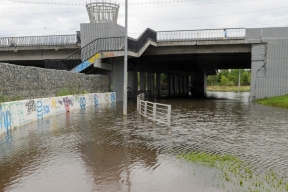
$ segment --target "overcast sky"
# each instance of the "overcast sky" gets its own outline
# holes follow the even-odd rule
[[[195,29],[228,28],[236,28],[243,27],[247,28],[260,27],[273,27],[288,26],[288,0],[192,0],[128,0],[129,4],[128,19],[129,20],[128,29],[129,36],[136,38],[148,27],[157,31]],[[86,0],[12,0],[0,0],[0,37],[48,35],[75,34],[77,30],[80,30],[80,23],[89,23],[89,20],[85,5]],[[120,4],[120,11],[118,21],[119,24],[124,26],[125,0],[114,0],[112,1]]]

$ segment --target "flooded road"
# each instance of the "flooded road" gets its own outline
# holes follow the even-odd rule
[[[190,98],[178,99],[163,99],[156,101],[158,102],[172,105],[172,120],[170,129],[145,119],[136,114],[136,103],[129,103],[127,119],[122,117],[122,104],[118,103],[114,106],[102,106],[80,110],[35,122],[12,131],[10,135],[0,135],[0,191],[10,192],[27,191],[31,192],[38,191],[73,192],[83,191],[116,192],[120,191],[143,192],[157,191],[162,192],[180,192],[193,191],[197,192],[216,191],[228,191],[222,187],[214,184],[216,169],[185,162],[176,156],[182,152],[197,151],[219,154],[230,154],[249,162],[256,171],[260,173],[272,168],[281,176],[288,178],[288,109],[268,107],[248,102],[249,93],[209,93],[207,99],[194,99]]]

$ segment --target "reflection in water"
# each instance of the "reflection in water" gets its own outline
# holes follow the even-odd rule
[[[209,93],[208,99],[164,99],[156,101],[172,105],[172,124],[170,129],[147,120],[136,113],[136,103],[129,103],[127,119],[122,117],[122,104],[106,106],[98,106],[84,110],[75,111],[38,121],[12,131],[8,136],[0,135],[0,191],[126,191],[146,191],[161,191],[165,192],[174,191],[224,191],[221,187],[213,186],[217,170],[185,162],[176,158],[177,153],[192,151],[203,151],[220,154],[231,154],[250,162],[260,173],[271,168],[283,176],[287,177],[288,159],[287,143],[288,126],[288,109],[272,108],[248,102],[249,93]]]

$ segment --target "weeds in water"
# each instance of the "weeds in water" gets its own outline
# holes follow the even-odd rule
[[[239,191],[251,191],[255,192],[260,191],[258,192],[267,191],[288,192],[288,182],[282,177],[277,176],[277,174],[271,169],[264,174],[260,175],[256,174],[251,167],[249,163],[245,162],[234,156],[230,155],[219,155],[211,154],[203,152],[199,153],[195,152],[189,153],[183,153],[177,157],[186,160],[184,161],[190,162],[199,163],[203,165],[213,167],[221,170],[220,177],[226,182],[232,183],[236,187],[242,189]],[[225,185],[222,186],[225,188]],[[217,185],[219,186],[219,182]]]

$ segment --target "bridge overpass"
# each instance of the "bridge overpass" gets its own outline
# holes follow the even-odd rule
[[[160,78],[161,73],[167,74],[168,80],[166,93],[170,95],[187,95],[191,88],[201,94],[205,94],[205,84],[207,75],[215,74],[217,69],[251,69],[251,99],[287,94],[287,53],[288,28],[256,28],[254,29],[227,29],[226,38],[224,29],[206,30],[156,32],[148,28],[138,39],[129,38],[129,61],[128,65],[129,81],[129,87],[133,90],[141,90],[148,93],[153,97],[161,95]],[[16,64],[29,65],[44,67],[46,62],[46,67],[70,70],[89,74],[96,73],[106,74],[110,76],[111,88],[118,93],[118,100],[122,100],[123,68],[123,59],[124,37],[99,38],[81,48],[81,38],[75,34],[67,36],[0,38],[0,61]],[[138,74],[140,78],[140,85],[138,85]]]
[[[62,35],[40,36],[34,36],[14,37],[10,37],[0,38],[0,62],[11,63],[26,66],[30,66],[45,67],[45,59],[62,59],[81,48],[80,32],[77,32],[77,34],[69,35]]]

